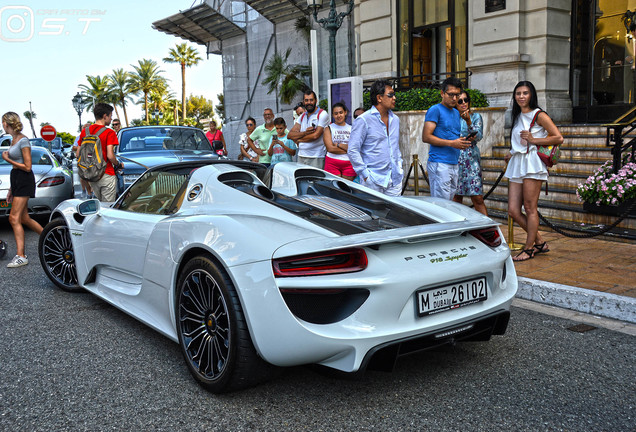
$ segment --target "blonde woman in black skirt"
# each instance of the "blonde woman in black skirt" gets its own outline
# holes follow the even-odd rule
[[[8,150],[2,153],[2,158],[13,166],[10,176],[10,189],[7,196],[7,202],[12,204],[9,217],[9,221],[13,229],[16,242],[17,254],[6,267],[12,268],[19,267],[29,263],[25,251],[25,237],[23,224],[39,234],[43,231],[42,226],[28,215],[28,202],[29,198],[35,197],[35,178],[32,171],[31,146],[28,138],[22,132],[23,126],[18,115],[13,112],[7,112],[2,117],[2,128],[12,136],[12,143]]]

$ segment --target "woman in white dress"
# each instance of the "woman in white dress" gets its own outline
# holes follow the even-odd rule
[[[514,87],[512,102],[512,128],[510,141],[512,146],[510,153],[504,157],[509,162],[504,176],[509,179],[508,198],[508,213],[518,225],[526,231],[527,237],[523,250],[512,259],[516,261],[524,261],[533,258],[535,254],[549,252],[549,247],[538,231],[539,224],[538,203],[542,183],[548,179],[548,172],[546,167],[540,159],[537,153],[537,145],[559,145],[563,142],[563,138],[558,129],[549,116],[538,107],[538,100],[536,90],[533,84],[528,81],[521,81]],[[535,121],[531,128],[532,122],[536,115]]]

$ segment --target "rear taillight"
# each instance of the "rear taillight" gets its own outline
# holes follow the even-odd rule
[[[357,272],[365,269],[368,264],[367,256],[363,249],[347,249],[296,256],[272,260],[272,264],[275,277],[286,277],[309,276]]]
[[[56,177],[52,177],[46,178],[39,183],[37,187],[49,187],[59,185],[64,183],[65,181],[65,177],[61,176],[54,176]]]
[[[470,234],[488,246],[493,247],[497,247],[502,244],[502,240],[498,230],[495,226],[488,228],[470,231]]]

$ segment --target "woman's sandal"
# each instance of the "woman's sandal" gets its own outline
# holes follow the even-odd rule
[[[550,251],[550,249],[546,242],[544,242],[540,244],[536,244],[532,247],[535,249],[535,254],[546,253]]]
[[[515,262],[520,262],[528,260],[534,258],[535,253],[534,249],[523,249],[518,255],[513,258],[514,263]],[[519,258],[524,253],[528,256],[525,258]]]

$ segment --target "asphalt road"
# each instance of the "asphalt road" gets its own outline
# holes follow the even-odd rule
[[[90,294],[69,294],[57,289],[45,276],[37,259],[36,234],[29,232],[26,240],[30,264],[20,269],[6,269],[9,256],[0,261],[0,330],[2,350],[0,372],[0,430],[51,431],[159,430],[260,431],[496,431],[636,431],[636,337],[600,328],[581,333],[567,329],[578,323],[515,307],[507,335],[494,337],[490,342],[468,343],[418,354],[400,360],[394,373],[369,372],[359,381],[332,378],[307,367],[290,368],[267,383],[239,393],[217,396],[205,392],[190,378],[177,345]],[[0,221],[0,239],[9,240],[11,257],[16,250],[8,223]]]

